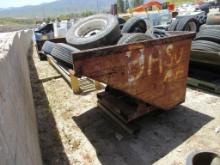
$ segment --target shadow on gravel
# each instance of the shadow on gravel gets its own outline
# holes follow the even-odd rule
[[[64,151],[64,150],[59,133],[57,129],[55,120],[51,111],[47,97],[42,83],[39,79],[35,65],[32,57],[29,57],[28,60],[29,61],[30,75],[32,89],[35,107],[37,120],[38,128],[40,143],[41,150],[43,162],[44,165],[68,165],[70,164],[68,159]]]
[[[154,112],[139,119],[134,122],[141,126],[141,132],[136,136],[132,136],[125,134],[118,129],[110,120],[106,120],[103,116],[102,110],[97,107],[92,109],[85,113],[80,116],[73,117],[73,119],[81,129],[85,135],[91,143],[96,149],[97,155],[100,161],[103,165],[107,165],[124,164],[131,165],[135,164],[142,165],[151,164],[158,160],[167,154],[182,143],[196,132],[203,126],[212,120],[213,118],[210,117],[183,106],[178,106],[177,108],[171,111],[165,112],[162,111],[158,112]],[[121,141],[120,138],[116,138],[119,133],[123,137]]]

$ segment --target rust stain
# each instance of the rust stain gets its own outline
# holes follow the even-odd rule
[[[130,50],[139,49],[143,49],[145,47],[142,45],[129,45],[128,49]]]

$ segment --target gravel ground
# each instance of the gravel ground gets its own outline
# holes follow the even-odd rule
[[[193,89],[187,89],[187,93],[186,102],[172,111],[153,113],[138,120],[137,122],[142,128],[140,132],[137,136],[131,136],[126,134],[104,117],[102,112],[97,106],[96,91],[85,95],[74,95],[71,89],[55,70],[46,62],[40,62],[34,51],[33,58],[29,58],[31,79],[34,98],[38,122],[38,126],[43,160],[45,165],[58,165],[62,164],[79,165],[97,165],[101,164],[108,165],[131,165],[135,164],[142,165],[154,164],[161,165],[184,165],[187,154],[196,149],[211,149],[220,152],[220,134],[215,131],[220,127],[220,97],[216,95]]]

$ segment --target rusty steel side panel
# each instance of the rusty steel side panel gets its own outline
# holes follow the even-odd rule
[[[73,62],[76,76],[86,76],[90,78],[107,84],[113,88],[123,91],[143,101],[152,105],[166,110],[170,109],[183,102],[185,98],[187,77],[188,75],[188,68],[191,45],[192,38],[194,35],[193,33],[185,34],[186,35],[181,35],[160,40],[152,40],[133,44],[118,46],[114,46],[96,50],[96,49],[73,54]]]

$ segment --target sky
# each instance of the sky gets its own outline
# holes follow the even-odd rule
[[[55,1],[56,0],[0,0],[0,8],[16,7],[18,7],[28,5],[37,5],[43,3]]]

